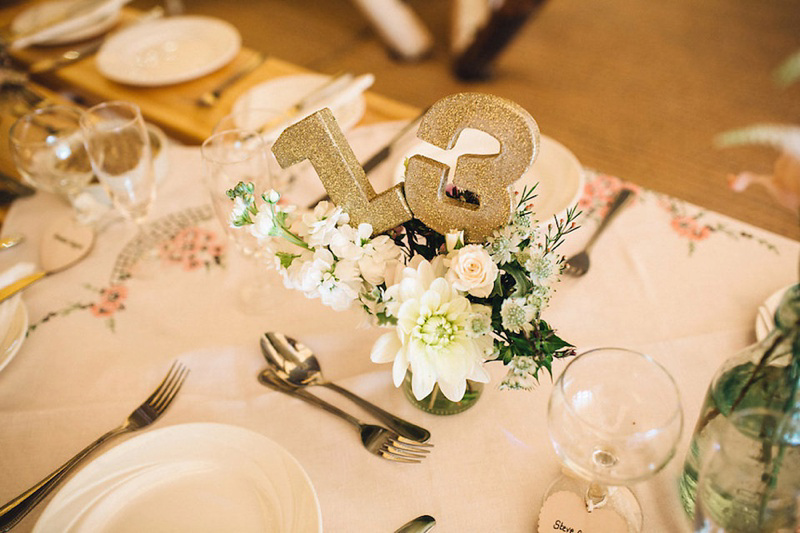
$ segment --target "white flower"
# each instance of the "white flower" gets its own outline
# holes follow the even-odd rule
[[[337,310],[346,310],[358,296],[360,281],[355,263],[345,260],[336,260],[331,252],[323,247],[314,251],[313,259],[302,264],[299,274],[301,279],[300,288],[311,298],[319,296],[323,303]]]
[[[531,322],[535,316],[536,309],[529,304],[525,298],[516,297],[507,299],[502,303],[500,312],[502,321],[503,328],[511,332],[518,332],[522,331],[529,332],[533,329]]]
[[[526,301],[535,311],[537,313],[544,309],[549,301],[551,293],[551,287],[544,285],[533,285],[532,287],[526,296]]]
[[[473,337],[479,337],[490,334],[492,331],[492,326],[491,322],[492,316],[492,308],[489,306],[478,304],[472,304],[472,314],[469,316],[468,321],[467,333]]]
[[[362,276],[364,280],[373,285],[378,285],[384,282],[385,273],[389,266],[400,258],[402,252],[392,239],[385,235],[380,235],[371,240],[372,226],[363,222],[356,230],[348,225],[341,226],[332,235],[330,246],[331,251],[339,258],[356,261]]]
[[[307,242],[311,247],[325,246],[329,245],[338,225],[345,224],[349,221],[349,215],[340,208],[324,201],[317,204],[312,213],[306,213],[301,217],[302,223],[297,229],[298,235],[303,236],[308,236]]]
[[[548,284],[558,276],[559,272],[559,267],[557,257],[551,253],[545,253],[541,250],[537,249],[530,249],[528,256],[525,259],[522,266],[529,272],[531,281],[542,285]]]
[[[453,252],[458,248],[464,245],[464,231],[462,230],[458,232],[448,233],[445,236],[445,240],[446,248],[447,252]]]
[[[230,213],[228,221],[231,227],[238,228],[235,222],[241,219],[242,216],[244,215],[248,208],[248,204],[240,197],[236,196],[233,202],[233,207]]]
[[[448,283],[446,279],[434,276],[434,267],[428,261],[422,261],[416,270],[408,268],[404,270],[404,277],[397,286],[397,297],[401,304],[397,315],[398,323],[395,331],[381,336],[373,347],[371,358],[374,362],[393,362],[393,379],[396,386],[401,385],[409,365],[413,373],[412,390],[417,399],[422,399],[430,393],[437,382],[445,396],[452,401],[460,401],[465,393],[467,379],[487,383],[490,377],[483,367],[487,350],[486,337],[474,338],[468,334],[469,319],[472,314],[471,303]]]
[[[259,210],[254,219],[252,224],[249,228],[251,234],[258,239],[267,239],[271,237],[270,233],[275,227],[275,222],[271,210],[267,208]],[[240,198],[236,198],[237,202]]]
[[[535,380],[534,373],[538,368],[532,356],[518,356],[513,358],[507,366],[508,371],[499,387],[502,390],[532,390]]]
[[[525,238],[535,239],[537,234],[537,228],[533,223],[531,214],[526,212],[516,211],[512,214],[511,224],[514,228],[514,232]]]
[[[451,266],[446,275],[446,279],[452,284],[454,288],[480,298],[487,298],[492,292],[499,270],[486,250],[480,245],[470,244],[459,249],[448,257]]]
[[[488,239],[490,254],[493,260],[498,264],[502,264],[511,262],[513,255],[519,251],[518,249],[523,237],[515,232],[513,226],[506,226],[499,230],[495,230],[493,236]]]

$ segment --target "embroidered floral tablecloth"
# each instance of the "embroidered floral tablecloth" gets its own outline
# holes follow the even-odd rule
[[[28,335],[18,355],[0,374],[0,498],[4,502],[32,484],[100,434],[119,423],[146,396],[176,357],[191,367],[191,375],[179,397],[158,426],[204,421],[234,424],[260,432],[286,448],[304,466],[318,494],[325,531],[392,531],[416,514],[435,515],[441,532],[488,531],[533,532],[543,493],[560,469],[546,432],[546,405],[552,382],[546,377],[534,391],[500,391],[490,385],[474,409],[446,419],[417,411],[391,383],[390,368],[369,363],[369,348],[382,331],[361,327],[359,312],[336,312],[285,288],[273,277],[268,310],[243,309],[238,296],[241,282],[253,273],[253,266],[229,246],[213,214],[203,184],[199,149],[172,146],[169,174],[160,186],[155,211],[144,234],[122,221],[105,227],[86,260],[27,289],[23,298],[31,320]],[[686,529],[675,484],[705,389],[720,362],[754,340],[755,309],[772,293],[798,280],[798,243],[606,175],[589,171],[581,202],[582,226],[565,244],[565,252],[577,251],[587,239],[615,191],[624,185],[635,188],[637,195],[594,248],[590,273],[579,279],[563,278],[544,317],[581,350],[599,346],[621,346],[644,352],[659,360],[677,379],[684,403],[685,432],[674,461],[654,479],[636,486],[645,511],[644,531],[656,533]],[[366,454],[349,426],[327,414],[260,386],[254,377],[264,365],[258,344],[261,332],[279,330],[301,339],[316,351],[327,376],[380,405],[430,429],[435,447],[429,459],[416,466],[396,465]],[[23,246],[0,253],[2,270],[21,260],[37,261],[37,239],[51,218],[69,210],[53,196],[39,194],[16,202],[3,227],[3,234],[21,231],[29,237]],[[352,142],[357,155],[367,155],[389,135],[375,126]],[[366,413],[321,389],[318,394],[368,420]],[[42,510],[38,508],[19,528],[29,530]],[[493,384],[504,374],[503,366],[492,366]],[[559,361],[553,371],[559,374],[565,362]],[[313,199],[322,189],[305,191]]]

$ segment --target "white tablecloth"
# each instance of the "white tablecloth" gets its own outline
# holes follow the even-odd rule
[[[552,383],[546,376],[533,392],[503,392],[489,385],[475,408],[453,417],[439,417],[416,410],[391,383],[390,367],[371,364],[368,350],[381,331],[359,327],[361,316],[357,311],[338,313],[277,284],[272,289],[272,307],[264,313],[247,312],[237,303],[238,289],[245,266],[232,250],[220,250],[225,241],[220,226],[211,216],[202,182],[199,148],[171,147],[169,175],[161,185],[152,222],[175,254],[145,277],[123,277],[125,259],[135,252],[136,231],[129,224],[114,223],[99,235],[94,249],[84,261],[27,289],[24,296],[32,327],[18,355],[0,374],[0,501],[6,501],[44,476],[100,434],[121,422],[146,396],[177,357],[192,369],[181,395],[155,427],[206,421],[238,425],[268,436],[292,453],[307,471],[319,497],[325,532],[392,531],[416,515],[431,514],[437,519],[437,532],[534,532],[543,493],[560,468],[546,431],[546,406]],[[677,499],[676,480],[707,384],[723,360],[754,340],[755,308],[776,290],[797,280],[800,246],[795,242],[651,191],[638,189],[638,196],[604,235],[593,252],[591,271],[581,279],[563,278],[544,317],[580,350],[610,345],[640,350],[658,359],[676,378],[684,401],[685,431],[675,458],[663,472],[636,487],[645,511],[644,531],[656,533],[685,530],[685,519]],[[431,431],[435,451],[420,465],[397,465],[365,453],[350,426],[324,412],[258,385],[256,374],[265,366],[257,344],[262,331],[279,330],[301,339],[317,353],[327,377]],[[0,254],[0,269],[19,261],[37,259],[37,238],[48,221],[68,208],[50,195],[38,194],[14,204],[2,233],[25,232],[26,244]],[[577,250],[597,224],[598,211],[622,181],[590,172],[583,203],[582,227],[565,244],[566,252]],[[369,421],[368,415],[326,390],[314,391]],[[31,529],[44,504],[21,523],[19,531]],[[504,371],[501,363],[490,364],[495,386]],[[560,360],[553,369],[557,375],[566,363]],[[187,245],[206,241],[206,248]]]

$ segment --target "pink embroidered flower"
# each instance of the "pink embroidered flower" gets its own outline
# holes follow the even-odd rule
[[[101,301],[92,305],[90,308],[91,313],[96,317],[109,317],[119,310],[124,309],[124,301],[127,297],[128,293],[127,287],[120,285],[114,285],[100,290]]]
[[[707,238],[711,234],[711,230],[708,226],[699,224],[696,218],[685,216],[675,216],[671,222],[672,227],[679,235],[695,241],[699,241]]]
[[[184,270],[191,271],[214,263],[219,264],[224,251],[224,245],[218,241],[217,236],[214,232],[195,227],[190,227],[182,230],[171,239],[162,244],[160,252],[162,259],[166,262],[181,265]]]

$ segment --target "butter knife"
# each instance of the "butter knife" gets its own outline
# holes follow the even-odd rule
[[[362,166],[363,170],[367,174],[389,157],[395,145],[412,129],[417,126],[428,109],[427,108],[407,124],[393,136],[391,140],[367,160]]]
[[[201,107],[213,107],[217,102],[224,91],[245,76],[250,73],[263,63],[267,59],[264,54],[258,52],[246,65],[226,79],[213,89],[204,93],[196,100],[196,104]]]
[[[435,519],[429,515],[422,515],[409,522],[397,529],[394,533],[424,533],[431,530],[436,524]]]

